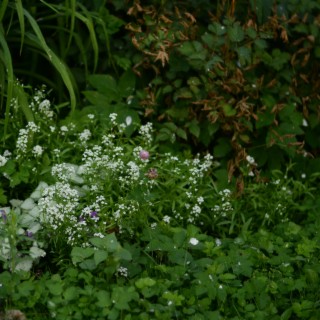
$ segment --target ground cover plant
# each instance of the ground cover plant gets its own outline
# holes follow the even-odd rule
[[[152,124],[135,124],[129,115],[124,122],[114,113],[104,116],[84,113],[77,124],[71,118],[60,122],[43,89],[35,91],[30,103],[36,121],[26,124],[21,120],[18,103],[12,106],[12,135],[2,156],[2,204],[10,204],[1,208],[1,255],[2,265],[0,295],[2,308],[22,310],[29,318],[84,319],[167,318],[213,319],[232,318],[309,318],[319,312],[318,300],[319,264],[318,260],[319,244],[317,233],[319,203],[315,193],[318,176],[302,177],[298,180],[288,172],[274,172],[271,180],[263,182],[257,173],[259,166],[252,157],[247,157],[247,163],[242,169],[248,183],[242,194],[238,195],[235,186],[220,189],[212,174],[220,165],[210,154],[193,158],[186,154],[159,153],[153,138],[154,134]]]
[[[263,1],[204,1],[98,1],[67,1],[60,3],[25,1],[4,1],[0,5],[0,66],[3,70],[1,79],[0,218],[0,319],[310,319],[318,319],[320,315],[319,264],[320,247],[318,129],[319,105],[317,73],[319,51],[319,4],[311,0],[302,5],[296,1],[267,3]],[[20,55],[32,58],[31,69],[22,58],[16,65],[11,61]],[[42,71],[42,63],[47,59],[54,68]]]

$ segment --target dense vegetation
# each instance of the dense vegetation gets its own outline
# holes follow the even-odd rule
[[[297,1],[226,1],[179,1],[71,0],[61,1],[7,0],[0,3],[0,106],[1,110],[0,189],[0,319],[240,319],[318,319],[320,315],[319,210],[320,90],[320,5],[317,0]]]

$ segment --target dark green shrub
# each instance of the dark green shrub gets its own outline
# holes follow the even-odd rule
[[[222,1],[217,4],[186,2],[175,7],[166,2],[159,4],[150,0],[149,4],[136,2],[128,11],[132,20],[127,27],[131,34],[133,44],[138,51],[134,58],[136,72],[141,78],[141,83],[150,82],[143,90],[139,90],[136,94],[147,117],[159,123],[158,141],[167,145],[177,138],[188,147],[198,150],[209,149],[224,165],[228,164],[228,177],[232,176],[248,153],[254,156],[259,165],[273,169],[279,168],[290,159],[304,164],[303,156],[317,156],[320,144],[317,134],[319,130],[318,120],[319,84],[318,78],[320,46],[319,23],[319,3],[311,0],[303,6],[296,1],[270,5],[263,1],[258,1],[256,10],[251,1],[249,7],[244,5],[244,1],[232,2],[229,7]]]

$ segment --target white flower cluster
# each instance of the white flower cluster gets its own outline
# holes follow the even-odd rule
[[[220,217],[226,217],[231,213],[233,212],[233,208],[231,202],[230,203],[231,196],[231,192],[229,189],[225,189],[221,191],[217,194],[221,197],[220,198],[219,204],[215,205],[212,210],[215,214],[214,215],[215,218]]]
[[[47,98],[40,103],[38,108],[39,108],[40,113],[44,116],[49,119],[52,119],[54,115],[53,111],[51,109],[51,104],[49,100]]]
[[[143,139],[144,143],[146,143],[147,146],[151,145],[152,141],[152,132],[153,128],[152,123],[148,122],[146,125],[142,125],[139,130],[139,133]]]
[[[200,161],[200,159],[196,158],[192,160],[185,160],[184,164],[188,166],[189,166],[189,171],[191,175],[189,178],[189,182],[192,184],[196,185],[199,181],[204,175],[205,172],[212,166],[212,162],[213,156],[209,154],[208,154],[204,157],[204,161]]]
[[[87,141],[91,138],[92,135],[90,130],[88,129],[84,129],[79,135],[79,139],[81,144],[84,145],[86,145]]]
[[[130,201],[126,203],[120,203],[116,205],[116,209],[113,213],[113,217],[114,221],[118,222],[122,219],[126,217],[131,216],[137,213],[138,213],[139,209],[139,203],[138,203],[134,201]]]
[[[35,145],[37,146],[34,146],[32,150],[32,155],[33,153],[34,157],[38,158],[39,157],[43,154],[43,148],[39,145]]]
[[[111,113],[109,116],[110,119],[113,126],[116,126],[117,124],[116,120],[118,115],[116,114],[118,113]]]
[[[19,132],[18,138],[16,144],[16,148],[18,155],[17,154],[17,159],[19,159],[20,158],[22,154],[26,154],[28,145],[29,139],[30,134],[39,132],[40,130],[40,128],[33,122],[28,122],[28,123],[25,129],[20,129]]]
[[[56,178],[56,179],[60,181],[65,182],[69,181],[76,172],[75,171],[75,166],[74,166],[70,164],[62,163],[63,164],[58,164],[53,166],[51,172],[52,176]]]
[[[40,114],[42,118],[51,119],[53,118],[54,114],[53,110],[51,108],[51,103],[48,99],[44,98],[46,97],[45,88],[44,88],[40,90],[36,90],[36,91],[30,104],[30,106],[31,110],[35,113],[40,113]]]
[[[124,277],[128,277],[128,269],[126,267],[120,266],[117,271],[119,275]]]
[[[11,153],[10,151],[6,150],[5,150],[3,154],[4,155],[0,155],[0,167],[4,166],[10,158],[12,154]]]

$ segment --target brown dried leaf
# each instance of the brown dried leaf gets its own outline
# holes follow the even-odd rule
[[[155,60],[153,61],[157,61],[160,60],[162,64],[162,67],[164,67],[167,62],[168,64],[169,60],[169,56],[166,52],[163,47],[161,49],[156,56]]]
[[[187,17],[188,18],[191,20],[191,24],[197,23],[196,22],[196,21],[195,17],[191,14],[187,12],[184,13]]]

